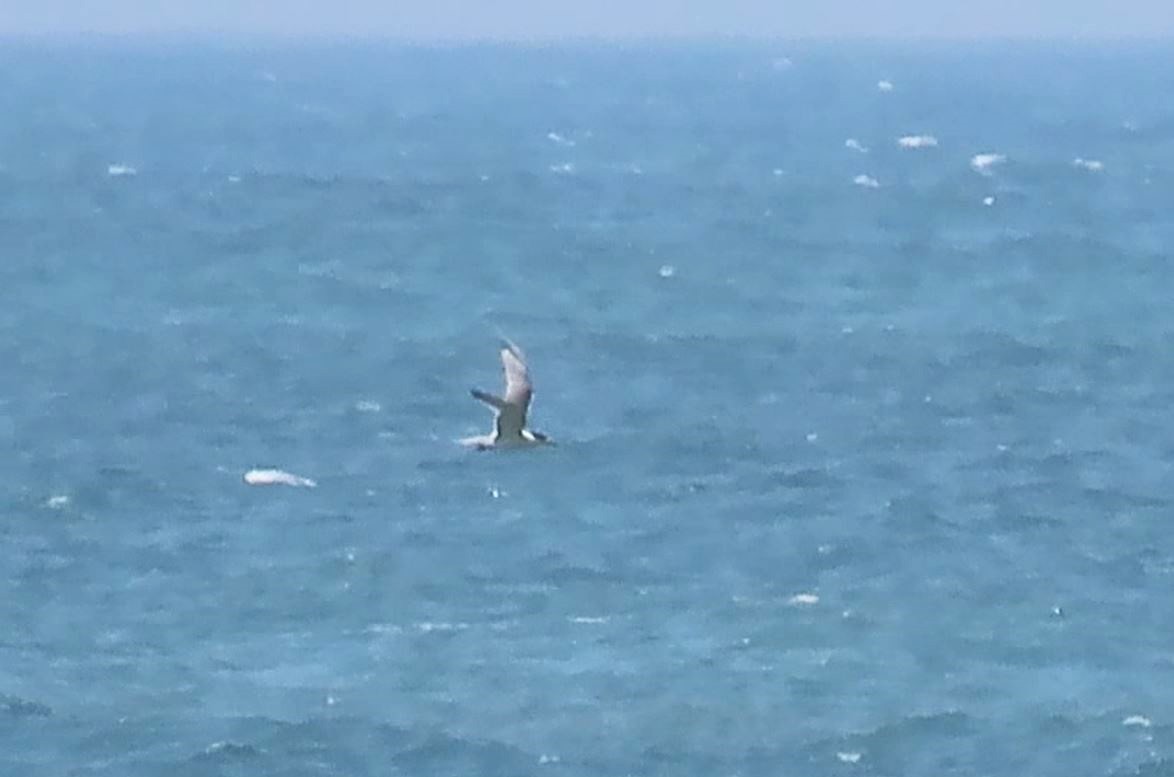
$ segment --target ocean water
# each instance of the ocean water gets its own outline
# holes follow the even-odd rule
[[[673,775],[1174,775],[1174,302],[1174,56],[1158,45],[992,44],[943,45],[769,44],[466,46],[5,42],[0,49],[0,772],[4,775]],[[551,449],[476,454],[453,442],[492,423],[468,388],[500,388],[499,336],[526,349],[537,388],[530,421],[559,442]],[[316,480],[317,488],[249,487],[243,473],[273,466]]]

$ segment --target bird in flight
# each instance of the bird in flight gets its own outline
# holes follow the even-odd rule
[[[495,409],[495,426],[492,434],[471,437],[460,440],[461,444],[479,450],[498,448],[530,447],[554,443],[545,435],[527,428],[527,413],[532,398],[533,390],[524,356],[518,347],[509,341],[505,341],[500,352],[505,378],[505,391],[504,398],[476,389],[471,390],[472,396]]]

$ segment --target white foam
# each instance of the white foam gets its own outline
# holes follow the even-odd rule
[[[560,756],[549,754],[540,754],[538,763],[541,765],[554,764],[558,764],[561,760]]]
[[[993,206],[996,200],[994,196],[987,196],[982,201],[985,206]]]
[[[70,497],[65,495],[53,495],[46,501],[45,506],[52,509],[62,509],[70,504]]]
[[[1133,727],[1139,727],[1148,728],[1152,726],[1152,721],[1146,717],[1141,715],[1133,715],[1126,718],[1122,721],[1122,726]]]
[[[659,276],[666,279],[674,276],[676,272],[676,268],[674,266],[666,264],[666,265],[661,266],[658,272]]]
[[[380,403],[372,400],[360,400],[354,404],[355,411],[369,413],[378,413],[382,410]]]
[[[900,147],[910,149],[938,147],[938,141],[935,136],[922,134],[924,135],[910,135],[900,137],[897,142]]]
[[[854,138],[848,138],[844,144],[847,149],[862,153],[868,153],[868,148],[863,145],[857,140]]]
[[[981,153],[973,156],[970,161],[970,165],[976,172],[989,175],[991,168],[1006,161],[1006,156],[996,153]]]
[[[1072,164],[1076,167],[1090,171],[1097,172],[1104,170],[1104,166],[1102,162],[1098,160],[1087,160],[1079,157],[1074,159]]]
[[[784,170],[780,168],[774,168],[772,171],[772,175],[776,177],[780,177],[784,175]]]
[[[576,145],[575,141],[565,137],[554,131],[548,133],[546,137],[553,142],[559,145],[567,147],[572,147]]]
[[[253,469],[243,474],[243,479],[246,484],[256,486],[279,485],[313,488],[318,485],[314,480],[300,476],[278,469]]]
[[[110,164],[107,169],[107,174],[114,177],[129,176],[133,176],[137,175],[137,170],[131,166],[123,164]]]
[[[894,85],[889,81],[883,79],[877,82],[877,89],[882,92],[889,92],[893,91]]]
[[[469,627],[467,623],[435,622],[421,622],[416,624],[417,629],[422,632],[426,633],[435,632],[448,632],[461,631],[465,630]]]
[[[574,164],[568,162],[549,166],[549,171],[560,174],[573,174],[575,170]]]
[[[227,182],[235,184],[241,182],[241,177],[237,175],[230,175],[227,178]]]
[[[846,763],[854,764],[859,762],[861,758],[861,753],[857,752],[837,752],[836,755],[841,762]]]
[[[853,180],[853,184],[867,188],[879,188],[879,183],[874,177],[862,174],[856,176]]]
[[[604,624],[608,622],[609,618],[605,617],[587,616],[574,616],[569,618],[569,622],[577,624]]]
[[[788,600],[788,604],[792,606],[809,606],[817,604],[819,601],[819,596],[812,593],[800,593],[793,596]]]

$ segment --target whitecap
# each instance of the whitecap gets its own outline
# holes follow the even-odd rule
[[[380,403],[372,400],[360,400],[354,404],[355,411],[369,413],[378,413],[382,410]]]
[[[877,82],[877,89],[882,92],[891,92],[895,86],[889,81],[883,79]]]
[[[844,144],[847,149],[862,153],[868,153],[868,148],[863,145],[855,138],[848,138]]]
[[[574,164],[567,162],[569,163],[565,163],[549,166],[549,171],[560,174],[573,174],[575,170]]]
[[[313,488],[318,484],[313,480],[278,469],[252,469],[243,474],[243,479],[246,484],[256,486],[279,485]]]
[[[879,188],[879,183],[874,177],[862,174],[856,176],[853,180],[853,184],[867,188]]]
[[[1104,166],[1102,162],[1098,160],[1088,160],[1078,157],[1073,160],[1073,166],[1090,171],[1097,172],[1104,170]]]
[[[110,164],[107,169],[107,174],[114,177],[133,176],[137,175],[137,169],[131,166],[123,164]]]
[[[836,755],[841,762],[846,763],[854,764],[859,762],[861,758],[861,753],[857,752],[837,752]]]
[[[62,509],[70,504],[70,497],[65,495],[53,495],[45,502],[45,506],[51,509]]]
[[[425,633],[435,632],[448,632],[461,631],[465,630],[469,627],[467,623],[435,622],[421,622],[414,625],[418,630]]]
[[[897,142],[900,147],[911,149],[937,147],[939,142],[933,135],[910,135],[900,137]]]
[[[994,196],[988,196],[983,199],[984,206],[993,206],[996,200]]]
[[[547,133],[547,138],[556,144],[568,147],[572,147],[576,145],[575,141],[565,137],[554,131]]]
[[[676,268],[674,266],[666,264],[661,266],[658,273],[661,278],[670,278],[674,276],[676,272]]]
[[[981,153],[973,156],[970,161],[970,166],[978,173],[989,175],[992,167],[1007,161],[1004,155],[996,153]]]
[[[1133,727],[1139,727],[1148,728],[1152,725],[1152,721],[1146,717],[1141,715],[1133,715],[1126,718],[1122,721],[1122,726]]]
[[[604,624],[608,622],[610,618],[595,616],[573,616],[568,619],[571,623],[582,624]]]
[[[788,600],[788,604],[792,606],[809,606],[817,604],[819,601],[819,596],[813,593],[800,593],[793,596]]]

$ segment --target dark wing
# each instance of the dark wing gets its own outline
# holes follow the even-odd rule
[[[480,400],[500,412],[505,403],[502,399],[498,397],[477,389],[471,389],[471,394],[474,398]]]

